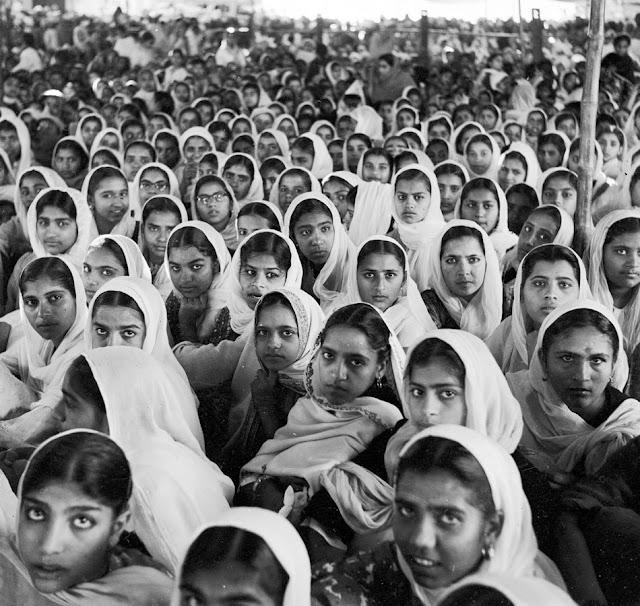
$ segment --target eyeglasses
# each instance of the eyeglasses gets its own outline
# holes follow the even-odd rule
[[[197,203],[205,205],[211,205],[215,203],[220,203],[229,200],[230,196],[225,192],[218,192],[208,195],[198,195],[196,198]]]
[[[168,183],[164,181],[153,182],[145,180],[143,180],[139,183],[142,189],[147,192],[153,191],[160,192],[164,192],[168,190]]]

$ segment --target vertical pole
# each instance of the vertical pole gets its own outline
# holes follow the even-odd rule
[[[532,41],[534,61],[539,62],[543,59],[542,49],[543,37],[543,25],[540,16],[540,9],[532,9],[531,35]]]
[[[428,61],[429,55],[429,25],[428,16],[426,11],[422,11],[421,15],[420,24],[420,55],[423,61]]]
[[[520,35],[519,45],[521,50],[524,51],[524,32],[522,16],[522,0],[518,0],[518,6],[519,28],[519,37]]]
[[[591,214],[590,210],[593,186],[592,168],[594,164],[595,151],[594,147],[596,119],[598,104],[598,93],[602,51],[604,40],[604,24],[605,0],[591,0],[585,79],[581,104],[580,145],[580,162],[578,172],[578,194],[576,214],[574,219],[576,231],[574,242],[574,247],[577,253],[583,255],[587,242],[587,233],[591,223]]]

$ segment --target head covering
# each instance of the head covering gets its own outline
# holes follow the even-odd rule
[[[425,120],[422,124],[422,132],[429,142],[428,132],[431,127],[432,123],[433,124],[444,121],[448,126],[450,135],[448,139],[450,140],[454,130],[453,124],[450,116],[444,113],[439,113],[436,115],[434,115]]]
[[[174,234],[187,227],[195,228],[201,232],[213,247],[219,267],[219,272],[214,276],[207,294],[208,301],[206,309],[199,321],[198,335],[208,335],[215,324],[219,311],[227,305],[228,293],[224,285],[226,278],[226,273],[231,261],[230,255],[222,237],[213,227],[203,221],[191,220],[178,224],[171,232],[168,242],[170,242]],[[165,253],[165,265],[170,277],[169,266],[169,246]],[[183,297],[174,286],[173,293],[180,301]]]
[[[103,153],[108,153],[118,164],[114,165],[122,171],[124,163],[122,154],[116,150],[110,148],[105,146],[99,146],[90,153],[89,166],[90,167],[92,166],[95,156],[102,152]]]
[[[517,152],[524,158],[526,171],[525,183],[535,188],[540,177],[541,171],[535,151],[526,143],[518,141],[511,143],[508,149],[504,151],[500,157],[499,164],[500,168],[502,166],[507,155],[513,152]],[[568,152],[569,147],[567,147]]]
[[[243,115],[239,115],[233,118],[232,118],[228,125],[229,129],[232,130],[237,122],[242,121],[246,122],[250,125],[250,129],[249,134],[254,138],[258,135],[255,123],[247,116]]]
[[[394,204],[392,201],[392,214],[401,243],[406,247],[412,276],[421,292],[427,288],[428,278],[426,257],[429,246],[445,224],[440,205],[440,192],[435,173],[417,164],[410,164],[397,172],[394,176],[391,184],[395,193],[398,182],[404,173],[411,170],[416,170],[422,173],[428,179],[430,186],[430,201],[425,218],[418,223],[408,224],[398,215]]]
[[[280,153],[278,155],[283,157],[287,162],[290,157],[290,148],[289,141],[285,134],[281,131],[274,128],[269,128],[264,130],[259,134],[257,136],[255,140],[257,149],[260,139],[264,135],[269,135],[273,137],[278,145],[280,149]]]
[[[234,152],[228,156],[222,169],[222,176],[229,165],[234,164],[238,157],[242,157],[249,160],[253,167],[253,178],[247,194],[243,199],[237,200],[238,204],[241,206],[248,202],[255,201],[259,201],[264,199],[263,183],[258,164],[254,158],[247,154],[239,152]]]
[[[331,132],[332,132],[331,139],[335,139],[337,136],[337,132],[335,126],[330,121],[326,120],[316,120],[312,125],[309,132],[317,135],[320,128],[330,128]]]
[[[174,171],[170,169],[167,165],[159,162],[151,162],[144,165],[139,169],[134,178],[130,190],[130,208],[135,209],[135,216],[141,217],[140,193],[142,176],[148,169],[155,169],[161,171],[165,176],[169,185],[169,190],[166,192],[155,194],[154,195],[164,196],[168,195],[179,199],[181,195],[178,180]]]
[[[463,176],[462,181],[462,187],[470,180],[469,174],[464,164],[456,160],[448,159],[437,164],[434,169],[437,179],[438,173],[438,169],[447,165],[453,166],[459,169]],[[442,214],[446,222],[456,217],[459,216],[459,211],[462,189],[461,187],[456,204],[452,213]]]
[[[53,169],[39,166],[34,166],[27,168],[19,174],[16,180],[16,186],[14,194],[14,207],[25,237],[29,239],[27,223],[27,210],[22,203],[20,188],[21,181],[27,174],[34,172],[43,178],[46,183],[48,188],[61,189],[67,188],[64,181]]]
[[[555,310],[545,318],[539,331],[535,348],[528,371],[521,371],[508,376],[511,387],[521,406],[525,425],[520,450],[538,470],[549,473],[560,472],[570,473],[579,462],[584,466],[584,473],[591,475],[596,474],[610,455],[619,449],[630,439],[640,434],[640,408],[636,400],[625,399],[602,424],[595,428],[569,409],[560,398],[546,378],[540,355],[546,331],[565,314],[578,309],[593,310],[609,321],[614,327],[618,336],[619,344],[610,384],[619,389],[625,386],[628,375],[628,363],[623,347],[623,335],[611,311],[595,301],[582,300]]]
[[[489,336],[500,322],[502,310],[500,303],[502,299],[502,286],[498,258],[491,242],[485,231],[477,224],[470,221],[455,219],[448,223],[431,244],[428,259],[427,271],[429,276],[428,285],[436,294],[451,316],[461,328],[483,339]],[[448,231],[458,226],[471,228],[479,233],[482,239],[486,264],[486,269],[482,285],[468,303],[451,293],[444,280],[440,261],[443,238]]]
[[[168,367],[140,349],[129,347],[104,347],[84,354],[104,401],[110,436],[122,447],[131,465],[133,480],[131,507],[134,530],[154,558],[174,572],[191,535],[200,525],[213,522],[226,510],[233,494],[233,484],[204,454],[184,418],[181,405],[176,404],[184,399],[193,401],[193,396],[184,383]]]
[[[316,277],[313,291],[320,301],[321,305],[327,305],[343,291],[346,277],[346,270],[349,258],[353,253],[353,246],[343,226],[338,212],[335,206],[328,197],[320,193],[305,193],[295,198],[285,214],[284,221],[284,232],[295,241],[292,235],[293,227],[291,223],[292,217],[298,205],[308,200],[319,202],[328,209],[333,223],[334,236],[332,248],[326,262]],[[308,265],[307,259],[300,259]]]
[[[34,199],[27,212],[27,230],[32,249],[37,257],[49,256],[37,233],[37,208],[39,200],[50,191],[59,191],[68,194],[74,204],[76,211],[77,238],[74,244],[64,254],[69,258],[76,268],[81,269],[89,243],[94,235],[92,229],[93,217],[86,201],[79,191],[65,186],[65,187],[48,188],[41,191]]]
[[[20,174],[32,165],[33,159],[31,143],[31,135],[25,123],[14,115],[8,115],[7,108],[3,108],[0,118],[0,122],[8,122],[15,128],[20,146],[20,157],[16,167],[12,166],[11,169],[16,174]]]
[[[455,128],[455,129],[451,137],[451,148],[454,155],[455,153],[455,157],[449,159],[455,159],[462,162],[466,164],[464,154],[464,148],[460,154],[457,150],[458,138],[460,138],[463,132],[470,126],[475,126],[479,131],[479,133],[485,133],[484,129],[480,123],[473,121],[466,121]]]
[[[366,134],[372,141],[381,141],[383,138],[383,119],[373,107],[366,105],[361,105],[349,113],[351,117],[356,123],[355,132]]]
[[[577,174],[567,168],[563,167],[555,167],[544,171],[540,176],[536,188],[536,192],[538,196],[538,199],[541,204],[544,204],[543,193],[544,187],[547,182],[552,176],[559,175],[573,175],[577,178]]]
[[[248,236],[240,245],[232,257],[226,277],[225,287],[228,292],[228,306],[230,314],[230,322],[232,330],[238,334],[243,334],[254,318],[254,310],[250,308],[242,294],[242,290],[239,279],[242,251],[257,234],[268,233],[274,234],[285,242],[289,249],[291,257],[291,265],[286,274],[284,288],[291,289],[300,289],[302,280],[302,266],[299,259],[298,252],[293,243],[288,237],[281,233],[270,229],[260,229]]]
[[[279,203],[279,191],[282,178],[291,171],[301,171],[307,175],[311,184],[311,189],[310,193],[321,193],[322,189],[319,180],[306,168],[298,166],[289,166],[282,171],[277,177],[274,183],[269,196],[269,201],[278,207],[281,213],[284,212]]]
[[[298,137],[310,140],[312,142],[314,151],[314,157],[310,173],[311,172],[316,178],[321,179],[331,172],[332,170],[333,163],[324,140],[317,135],[309,132]]]
[[[86,175],[89,164],[89,154],[83,142],[80,141],[72,136],[65,136],[58,140],[55,145],[51,157],[52,168],[55,164],[55,158],[59,149],[62,145],[71,144],[82,158],[84,158],[84,167],[79,167],[78,173],[67,179],[63,178],[66,184],[70,187],[78,188],[81,187],[83,180]]]
[[[201,181],[212,182],[216,183],[226,191],[229,199],[229,216],[225,227],[219,232],[223,239],[227,248],[232,251],[236,249],[238,244],[238,238],[236,222],[239,210],[239,206],[233,190],[223,178],[213,175],[207,175],[195,181],[194,192],[191,201],[191,216],[198,220],[201,220],[198,210],[195,192],[199,189]]]
[[[198,530],[188,545],[192,545],[208,528],[219,528],[230,527],[246,531],[259,536],[265,543],[289,577],[285,590],[282,606],[309,606],[310,602],[311,571],[307,549],[295,527],[284,517],[263,508],[236,507],[231,509],[223,515],[216,522]],[[185,555],[175,585],[172,606],[179,606],[181,602],[179,591],[184,573],[184,564]]]
[[[499,146],[492,136],[485,132],[481,132],[475,134],[469,138],[464,148],[463,157],[464,162],[467,167],[471,178],[478,177],[488,178],[493,180],[497,179],[501,156]],[[487,144],[491,150],[491,161],[488,168],[481,174],[475,173],[470,164],[468,157],[470,146],[477,142],[481,142]]]
[[[90,244],[88,250],[95,248],[100,248],[107,239],[114,242],[120,249],[125,259],[127,276],[141,279],[151,284],[151,273],[148,265],[138,245],[128,237],[121,235],[106,234],[95,238]]]
[[[78,122],[74,135],[78,141],[84,141],[82,134],[82,129],[86,121],[91,120],[98,121],[101,126],[100,131],[104,130],[108,126],[103,116],[98,113],[93,112],[83,116]]]
[[[195,126],[189,128],[179,136],[179,144],[180,150],[184,158],[184,149],[187,142],[191,137],[199,137],[205,140],[210,145],[210,151],[216,150],[214,141],[212,136],[206,128],[199,126]]]
[[[110,134],[115,136],[118,141],[118,146],[116,150],[112,150],[118,152],[122,156],[124,153],[124,146],[125,148],[123,137],[121,133],[117,128],[107,127],[100,131],[95,138],[92,144],[90,151],[90,155],[93,155],[99,147],[105,147],[102,142],[106,134]],[[113,149],[107,145],[109,149]]]
[[[419,139],[422,148],[418,151],[423,151],[426,149],[427,143],[426,139],[420,130],[414,127],[405,127],[397,132],[396,136],[403,138],[403,135],[411,134],[415,136]],[[404,106],[399,109],[409,109],[409,106]],[[413,109],[417,112],[414,108],[410,108]]]
[[[296,119],[292,115],[285,113],[277,117],[274,122],[273,128],[277,130],[281,130],[280,127],[283,121],[287,120],[293,124],[295,134],[295,138],[299,136],[299,131]]]

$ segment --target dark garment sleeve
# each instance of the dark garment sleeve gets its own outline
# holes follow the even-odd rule
[[[438,328],[446,328],[459,329],[458,325],[450,315],[443,303],[439,299],[435,291],[429,289],[422,292],[421,295],[424,303],[432,319]]]

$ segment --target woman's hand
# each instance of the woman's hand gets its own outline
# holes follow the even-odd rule
[[[260,404],[265,400],[271,400],[278,378],[277,372],[270,373],[262,369],[259,369],[251,385],[251,391],[254,404],[257,408],[260,408]]]
[[[184,340],[194,342],[198,342],[198,331],[197,329],[198,321],[205,311],[207,306],[208,300],[207,294],[203,294],[198,297],[192,298],[181,298],[180,307],[178,316],[180,328]]]

